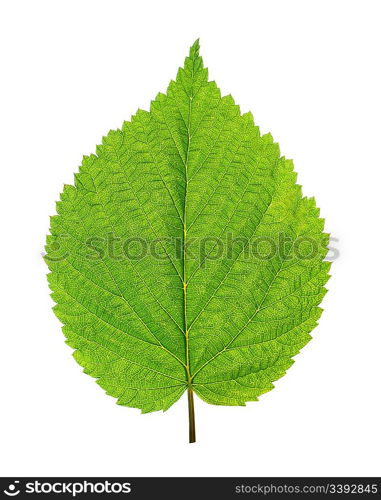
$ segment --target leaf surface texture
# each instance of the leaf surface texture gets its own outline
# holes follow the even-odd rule
[[[47,261],[56,314],[63,324],[64,333],[76,359],[120,405],[139,408],[144,412],[167,409],[190,387],[204,400],[212,404],[243,405],[273,388],[273,382],[283,375],[293,362],[293,358],[308,341],[321,313],[319,305],[325,293],[329,264],[324,261],[328,240],[314,200],[303,197],[290,161],[282,157],[270,134],[261,135],[250,113],[242,114],[230,95],[222,98],[216,83],[209,80],[196,42],[167,92],[157,96],[148,112],[141,110],[119,130],[109,132],[94,154],[84,158],[73,186],[66,186],[57,205],[57,215],[51,218],[51,233],[47,239]],[[285,239],[284,252],[260,259],[247,253],[253,242],[278,242],[280,234]],[[302,260],[295,251],[296,244],[301,248],[300,238],[315,244],[314,257]],[[229,255],[225,255],[227,241],[233,241]],[[128,257],[123,250],[124,242],[128,242]],[[141,256],[147,246],[155,249]],[[100,258],[99,246],[105,250]]]

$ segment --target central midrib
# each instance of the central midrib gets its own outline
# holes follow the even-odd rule
[[[193,86],[192,84],[189,97],[188,118],[188,122],[187,129],[188,135],[185,165],[185,182],[184,203],[183,226],[183,291],[184,313],[184,327],[186,346],[186,367],[185,365],[189,390],[191,387],[191,382],[192,380],[190,367],[189,344],[189,331],[187,317],[187,285],[186,262],[186,249],[187,227],[187,204],[188,182],[188,167],[190,150],[191,134],[191,118],[193,94]],[[193,84],[194,69],[193,67],[191,77]]]

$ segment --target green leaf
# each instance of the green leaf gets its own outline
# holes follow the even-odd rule
[[[73,186],[65,186],[57,206],[57,215],[52,217],[46,255],[55,313],[64,325],[63,330],[76,359],[108,394],[117,398],[118,404],[138,408],[145,412],[168,409],[188,389],[192,442],[194,438],[193,392],[208,403],[222,405],[243,405],[273,388],[273,382],[281,377],[292,364],[293,358],[308,341],[321,313],[318,306],[324,296],[329,267],[325,260],[328,238],[314,200],[303,197],[290,161],[282,157],[270,134],[261,135],[250,113],[242,114],[231,96],[222,97],[216,83],[209,81],[196,40],[175,81],[170,82],[166,95],[159,93],[148,112],[141,110],[119,130],[109,132],[94,154],[84,158]]]

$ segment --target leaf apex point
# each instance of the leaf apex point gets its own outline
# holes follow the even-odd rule
[[[199,57],[200,44],[199,39],[200,38],[197,38],[190,48],[189,53],[189,57],[192,59]]]

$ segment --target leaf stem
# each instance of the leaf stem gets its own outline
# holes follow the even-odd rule
[[[196,442],[195,418],[194,405],[193,391],[189,386],[188,388],[188,402],[189,424],[189,443],[192,443]]]

